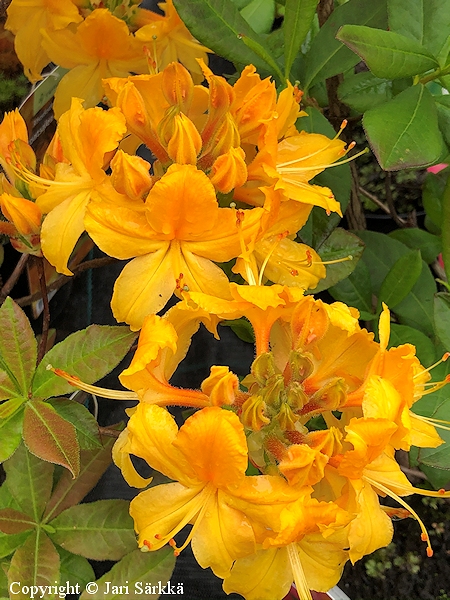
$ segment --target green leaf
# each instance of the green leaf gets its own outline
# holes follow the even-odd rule
[[[389,343],[389,347],[397,346],[408,343],[413,344],[416,348],[416,353],[421,363],[426,367],[432,365],[436,359],[436,350],[434,345],[430,338],[417,329],[403,325],[392,323],[391,326],[391,333]]]
[[[401,243],[388,237],[383,234],[366,230],[356,232],[365,244],[365,249],[361,259],[366,265],[369,270],[374,293],[378,296],[380,291],[381,284],[385,277],[396,261],[399,258],[406,252],[406,247]]]
[[[75,427],[70,423],[62,418],[50,404],[37,400],[27,402],[25,407],[23,427],[23,437],[28,450],[43,460],[64,466],[72,473],[73,477],[77,477],[80,468],[79,449]]]
[[[81,451],[80,458],[81,463],[79,476],[74,480],[68,471],[64,470],[61,475],[47,504],[43,518],[45,522],[52,520],[59,514],[68,508],[77,504],[91,491],[111,463],[112,459],[111,454],[111,450],[115,440],[114,438],[105,438],[103,448],[87,451]]]
[[[164,587],[169,581],[175,565],[175,558],[170,548],[165,547],[158,551],[146,553],[136,550],[126,556],[107,573],[97,581],[99,588],[95,594],[89,594],[85,591],[81,596],[80,600],[103,600],[107,589],[112,590],[112,586],[122,586],[126,580],[129,587],[127,599],[134,600],[144,597],[150,600],[157,600],[162,593],[159,584]],[[108,593],[108,600],[124,600],[120,593],[113,593]],[[182,584],[177,584],[181,587],[178,592],[165,590],[167,594],[176,593],[183,593]],[[146,590],[144,582],[149,582],[150,588]],[[110,582],[108,589],[106,582]]]
[[[83,589],[88,582],[95,580],[95,574],[89,562],[83,557],[75,555],[66,551],[62,548],[58,546],[57,550],[60,556],[60,582],[64,584],[68,581],[70,586],[79,586],[79,589]]]
[[[53,483],[53,474],[54,468],[52,464],[42,461],[27,451],[23,444],[21,444],[10,459],[4,463],[4,468],[6,472],[6,484],[13,497],[21,511],[33,518],[34,522],[39,522],[47,502],[50,497]]]
[[[288,79],[293,62],[305,39],[313,21],[317,5],[319,0],[286,0],[284,23],[285,51],[285,77]]]
[[[383,301],[389,308],[393,308],[403,300],[410,292],[420,276],[422,269],[422,260],[420,251],[414,250],[410,250],[398,259],[388,273],[381,285],[378,303],[380,307]]]
[[[338,97],[341,101],[356,111],[362,113],[387,101],[392,98],[392,87],[389,79],[375,77],[371,72],[363,72],[361,73],[347,75],[345,79],[340,85],[338,89]]]
[[[95,419],[86,407],[76,401],[65,398],[57,398],[51,400],[48,404],[52,406],[60,417],[69,422],[75,427],[78,441],[80,448],[84,450],[88,450],[102,447],[102,445],[99,434],[97,421]]]
[[[419,451],[418,458],[419,462],[434,468],[443,469],[450,471],[450,431],[444,430],[438,428],[437,430],[440,436],[446,443],[436,448],[420,448]],[[440,419],[449,422],[450,420],[450,402],[448,398],[448,390],[447,392],[447,399],[440,403],[435,411],[428,415],[436,419]],[[450,480],[450,473],[447,476],[447,481]]]
[[[396,305],[395,312],[401,324],[410,326],[417,329],[430,336],[433,336],[433,297],[437,290],[434,278],[425,262],[422,260],[422,271],[417,281],[406,298]]]
[[[18,549],[26,540],[30,534],[30,530],[22,533],[16,534],[5,534],[0,532],[0,560],[10,555]]]
[[[442,207],[442,257],[447,278],[450,282],[450,177],[448,177],[443,196]]]
[[[407,4],[402,0],[388,0],[389,30],[398,33],[417,41],[430,51],[439,61],[442,67],[449,51],[450,11],[450,0],[409,0]]]
[[[129,514],[129,502],[125,500],[102,500],[95,502],[78,505],[67,509],[52,521],[51,525],[56,529],[56,533],[51,535],[51,539],[66,550],[93,560],[119,560],[126,554],[136,548],[136,540],[133,527],[133,521]]]
[[[36,523],[26,514],[11,508],[0,509],[0,532],[7,534],[15,534],[31,530],[36,526]]]
[[[192,0],[188,3],[183,0],[174,0],[175,7],[180,17],[194,37],[217,54],[237,64],[252,64],[260,71],[272,74],[273,66],[264,60],[244,43],[242,35],[263,47],[265,42],[252,29],[242,16],[236,6],[228,0]]]
[[[382,168],[389,171],[415,167],[422,167],[435,163],[440,157],[443,146],[443,140],[438,127],[436,107],[432,96],[423,85],[419,84],[409,88],[402,92],[392,100],[366,112],[363,119],[363,126],[371,146]]]
[[[426,231],[416,228],[408,228],[406,229],[399,229],[387,234],[392,238],[401,242],[411,249],[419,249],[423,258],[427,264],[431,264],[436,259],[442,248],[441,240],[438,236],[431,234]]]
[[[361,259],[357,264],[353,272],[345,279],[330,288],[329,291],[335,300],[343,302],[350,306],[357,308],[360,312],[372,314],[372,287],[369,269]]]
[[[30,535],[22,546],[15,553],[11,561],[10,568],[8,572],[8,581],[10,585],[14,582],[19,582],[21,583],[13,597],[19,600],[30,600],[30,595],[23,592],[23,589],[32,586],[44,586],[55,585],[59,580],[59,565],[60,561],[58,553],[49,538],[41,531],[37,530]],[[55,596],[46,594],[44,598],[51,598]]]
[[[29,322],[25,314],[22,310],[11,298],[7,298],[0,309],[0,330],[2,334],[0,338],[0,368],[6,372],[14,386],[16,392],[12,395],[18,395],[27,396],[32,378],[35,370],[37,354],[37,346],[35,338]]]
[[[345,44],[362,58],[370,70],[377,78],[396,79],[420,74],[438,67],[437,60],[422,46],[417,42],[409,38],[393,32],[359,25],[344,25],[339,31],[336,37]]]
[[[253,329],[250,323],[244,318],[224,321],[220,325],[230,327],[237,337],[243,341],[254,344],[255,342],[255,338]]]
[[[422,200],[427,216],[435,226],[437,231],[440,232],[442,224],[442,200],[449,171],[450,170],[446,169],[437,174],[427,173],[423,187]]]
[[[360,60],[351,50],[335,38],[337,32],[342,25],[349,24],[365,25],[383,28],[387,23],[386,0],[380,0],[373,2],[367,2],[367,0],[351,0],[336,8],[314,39],[309,50],[305,56],[299,77],[302,87],[305,92],[314,84],[320,81],[346,71],[356,65]]]
[[[91,325],[87,329],[73,333],[60,343],[56,345],[45,355],[36,372],[33,382],[33,397],[42,399],[62,395],[73,392],[73,386],[47,369],[48,364],[76,375],[86,383],[93,383],[108,374],[123,358],[138,335],[125,327],[119,327]]]
[[[348,276],[354,269],[364,249],[364,245],[358,237],[340,228],[336,228],[320,247],[319,254],[323,261],[342,259],[352,256],[352,260],[346,260],[343,262],[326,266],[327,273],[325,279],[321,280],[316,288],[307,292],[315,294],[329,288]]]
[[[439,127],[441,131],[445,141],[448,146],[450,146],[450,95],[442,95],[440,96],[433,96],[435,100],[438,118]]]
[[[5,417],[0,419],[0,463],[11,457],[19,445],[22,439],[22,434],[24,413],[23,408],[19,408],[19,409]]]
[[[436,334],[447,351],[450,351],[450,294],[446,293],[437,293],[434,298],[434,323]]]
[[[245,6],[240,12],[242,16],[256,33],[270,33],[275,17],[275,0],[253,0]]]

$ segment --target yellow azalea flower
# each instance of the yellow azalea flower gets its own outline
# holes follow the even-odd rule
[[[23,236],[29,236],[31,235],[38,236],[40,230],[42,218],[42,214],[38,206],[33,202],[18,195],[4,193],[0,195],[0,205],[3,215],[16,227],[18,232]]]
[[[75,32],[70,30],[49,32],[43,30],[43,47],[52,61],[70,71],[62,79],[55,94],[54,109],[56,118],[69,109],[72,96],[82,98],[86,108],[95,106],[103,97],[102,79],[109,77],[126,77],[132,72],[140,73],[146,71],[146,67],[141,44],[133,38],[125,22],[115,17],[106,9],[96,9],[80,24]]]
[[[207,53],[211,51],[199,43],[190,33],[178,15],[173,4],[172,0],[168,0],[158,5],[164,12],[164,16],[150,11],[140,12],[136,23],[141,26],[136,33],[136,38],[146,46],[149,59],[150,72],[154,73],[162,70],[171,63],[177,61],[181,62],[192,75],[195,82],[199,83],[204,79],[200,68],[197,59],[207,60]]]
[[[14,184],[16,180],[16,175],[13,166],[17,161],[14,156],[17,152],[17,143],[21,141],[21,147],[19,150],[27,146],[32,154],[32,149],[28,145],[28,134],[25,122],[17,108],[13,111],[5,113],[4,117],[0,125],[0,166],[7,176],[10,183]],[[33,162],[35,163],[35,157]]]
[[[189,418],[179,431],[172,416],[165,409],[141,402],[128,423],[129,438],[122,450],[145,459],[150,464],[175,482],[159,485],[141,493],[131,502],[130,509],[139,537],[139,546],[154,551],[170,542],[178,555],[190,541],[195,557],[203,568],[211,567],[218,576],[226,577],[235,559],[254,553],[255,539],[251,519],[232,505],[233,500],[243,498],[245,503],[253,505],[256,513],[260,505],[263,512],[270,511],[270,503],[278,499],[278,503],[294,497],[281,478],[264,476],[246,477],[247,461],[247,445],[242,425],[234,413],[215,407],[204,408]],[[188,523],[194,525],[183,545],[177,549],[173,537]]]
[[[157,312],[163,308],[173,293],[181,294],[184,289],[230,298],[228,277],[212,261],[225,262],[239,254],[240,244],[235,215],[233,209],[219,208],[213,187],[207,176],[192,165],[172,165],[161,179],[154,184],[147,197],[144,211],[136,211],[118,205],[100,201],[90,205],[85,220],[88,232],[101,249],[111,256],[123,259],[137,257],[124,268],[115,285],[112,301],[113,312],[118,321],[126,321],[134,329],[141,328],[145,315]],[[262,209],[248,211],[241,233],[246,241],[256,236],[259,229]]]
[[[110,153],[114,151],[126,130],[125,120],[117,108],[106,112],[99,108],[84,110],[80,99],[74,98],[70,110],[62,116],[58,125],[58,132],[63,149],[66,162],[57,162],[54,179],[46,179],[33,175],[29,170],[19,169],[18,173],[24,180],[40,188],[41,193],[36,203],[43,214],[47,214],[43,224],[41,237],[43,254],[58,271],[67,275],[72,274],[66,265],[71,253],[84,228],[83,220],[86,208],[93,196],[113,198],[119,195],[112,186],[104,170],[105,163]]]
[[[351,519],[350,515],[333,503],[321,503],[304,496],[284,508],[281,514],[281,531],[278,535],[264,539],[263,548],[253,555],[239,559],[235,563],[231,571],[231,575],[225,579],[223,587],[227,594],[236,592],[244,596],[246,600],[281,600],[288,592],[294,580],[300,600],[312,600],[310,589],[326,592],[339,581],[348,555],[344,549],[347,544],[347,535],[345,527]]]
[[[25,74],[32,83],[41,79],[41,71],[51,60],[43,44],[43,33],[64,30],[63,35],[68,32],[67,27],[71,24],[80,23],[83,19],[78,10],[76,2],[69,0],[12,0],[7,10],[8,17],[5,28],[15,33],[15,49],[18,57],[24,67]]]

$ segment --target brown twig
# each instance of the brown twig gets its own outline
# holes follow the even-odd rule
[[[374,195],[361,186],[359,186],[358,191],[363,195],[369,199],[380,208],[387,214],[390,215],[391,213],[389,208],[385,203],[380,200]]]
[[[46,287],[47,293],[53,290],[57,290],[70,281],[76,276],[91,268],[97,268],[117,262],[117,259],[110,257],[104,257],[102,258],[94,259],[89,261],[85,261],[73,269],[74,276],[71,277],[63,275]],[[19,298],[15,301],[19,306],[23,307],[27,306],[40,299],[42,296],[41,292],[37,292],[37,293]]]
[[[113,437],[117,439],[120,435],[121,431],[116,430],[107,428],[108,427],[103,427],[99,426],[98,429],[100,434],[103,435],[110,437]]]
[[[385,172],[385,193],[388,206],[391,217],[398,226],[403,228],[407,225],[406,221],[400,218],[397,213],[394,204],[391,188],[391,172]]]
[[[37,363],[38,366],[45,354],[47,348],[47,344],[50,321],[50,312],[44,265],[44,259],[41,257],[34,257],[37,269],[43,304],[43,309],[42,332],[38,350]]]
[[[426,475],[420,471],[415,469],[412,469],[408,467],[400,466],[401,471],[407,475],[423,480],[427,480],[428,479]]]
[[[0,306],[2,305],[9,294],[17,282],[25,267],[30,255],[28,254],[22,254],[14,269],[12,273],[8,279],[3,286],[0,292]]]

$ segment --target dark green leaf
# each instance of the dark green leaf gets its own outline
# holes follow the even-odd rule
[[[107,582],[115,586],[123,585],[127,580],[129,587],[128,599],[133,600],[143,597],[150,600],[157,600],[162,593],[160,587],[164,587],[169,581],[175,565],[175,558],[170,548],[166,547],[158,551],[146,553],[136,550],[126,556],[107,573],[97,581],[99,587],[98,592],[92,595],[84,592],[79,600],[97,600],[104,599]],[[123,600],[120,594],[110,593],[107,600]],[[183,584],[178,584],[178,593],[182,594],[186,592],[183,588]],[[150,589],[145,589],[145,582],[150,582]],[[164,595],[172,593],[166,589]]]
[[[419,462],[434,468],[445,469],[447,472],[447,483],[450,479],[450,432],[439,428],[437,430],[440,436],[446,442],[436,448],[420,448],[418,457]],[[433,418],[450,421],[450,402],[448,398],[438,406],[437,410],[432,413]]]
[[[251,39],[257,44],[263,46],[264,42],[252,29],[241,15],[236,6],[228,0],[192,0],[188,2],[181,0],[174,0],[174,4],[181,18],[195,38],[221,56],[239,64],[252,64],[259,70],[266,73],[271,73],[274,68],[244,43],[241,36]]]
[[[54,546],[47,536],[42,531],[37,530],[28,537],[23,546],[16,551],[11,561],[11,565],[8,574],[8,578],[9,584],[19,581],[24,584],[17,588],[18,593],[12,596],[18,600],[30,600],[30,595],[22,590],[24,589],[28,590],[28,586],[45,586],[54,585],[59,578],[59,556]],[[51,598],[55,595],[47,595],[46,593],[45,598]]]
[[[75,427],[78,441],[80,449],[87,450],[103,447],[99,435],[97,422],[85,406],[73,400],[65,398],[57,398],[51,400],[48,404],[52,406],[60,417],[69,422]]]
[[[445,189],[444,190],[442,205],[442,257],[447,278],[450,282],[450,177],[448,177]]]
[[[337,32],[342,25],[349,24],[365,25],[382,28],[387,25],[387,19],[386,0],[381,0],[374,2],[367,2],[367,0],[350,0],[335,9],[314,39],[303,63],[303,68],[300,73],[300,81],[303,89],[307,91],[314,83],[344,72],[356,65],[360,58],[335,38]]]
[[[382,282],[398,258],[400,258],[407,250],[403,244],[383,234],[366,230],[356,232],[365,244],[365,249],[361,259],[366,265],[370,273],[374,293],[378,296]]]
[[[27,396],[32,378],[35,370],[37,353],[37,347],[35,338],[29,322],[25,314],[20,307],[17,306],[11,298],[7,298],[0,309],[0,330],[2,333],[0,339],[0,368],[8,374],[9,378],[16,388],[16,395]]]
[[[275,0],[251,0],[240,12],[243,17],[256,33],[270,33],[275,17]]]
[[[450,13],[450,0],[409,0],[407,4],[402,0],[388,0],[389,29],[417,41],[430,51],[439,61],[442,67],[448,54],[449,49]]]
[[[425,262],[422,260],[422,271],[417,281],[406,298],[396,305],[395,312],[401,324],[410,326],[417,329],[430,336],[433,336],[433,296],[437,290],[434,278]]]
[[[19,445],[22,439],[22,433],[24,413],[23,409],[21,406],[19,409],[0,419],[0,463],[8,459],[14,452]],[[7,402],[14,402],[12,400]]]
[[[426,367],[428,367],[436,361],[436,349],[430,338],[417,329],[403,325],[392,323],[391,326],[391,333],[389,343],[389,347],[401,345],[407,343],[413,344],[416,348],[416,353],[421,363]]]
[[[95,502],[73,506],[63,512],[50,523],[57,531],[50,536],[53,541],[72,553],[80,555],[93,560],[119,560],[126,554],[136,548],[136,540],[133,527],[133,521],[129,514],[129,502],[125,500],[102,500]]]
[[[360,311],[371,314],[372,310],[372,285],[369,270],[362,259],[357,264],[354,271],[348,277],[329,289],[329,291],[335,300],[343,302],[350,306],[357,308]]]
[[[6,534],[0,533],[0,560],[10,555],[15,551],[24,543],[30,534],[30,530],[22,533],[16,534]]]
[[[393,32],[359,25],[344,25],[339,31],[336,37],[345,44],[362,58],[372,73],[377,77],[389,79],[401,78],[416,75],[438,67],[436,59],[423,47],[417,42],[409,38]]]
[[[43,518],[47,522],[53,519],[64,510],[79,503],[97,483],[112,461],[111,450],[115,440],[114,438],[104,438],[104,448],[86,451],[81,450],[80,457],[81,464],[79,476],[74,480],[66,469],[63,471],[47,504]]]
[[[434,96],[438,116],[438,120],[439,126],[445,141],[447,145],[450,145],[450,95],[441,95],[439,96]]]
[[[70,586],[79,586],[82,591],[87,583],[95,580],[95,574],[88,560],[83,557],[68,552],[59,546],[57,550],[60,556],[60,582],[65,585],[68,581]]]
[[[48,363],[56,368],[60,368],[72,374],[76,375],[86,383],[93,383],[103,377],[113,369],[125,355],[136,338],[136,333],[132,332],[126,327],[118,327],[91,325],[87,329],[75,332],[60,343],[54,346],[44,357],[37,370],[33,383],[33,394],[35,398],[47,398],[62,395],[73,392],[73,386],[47,369]]]
[[[435,295],[434,302],[434,323],[436,334],[446,350],[450,351],[450,294],[446,293],[439,293]]]
[[[70,423],[61,417],[51,405],[45,402],[35,400],[27,403],[25,407],[23,427],[23,437],[28,450],[41,459],[64,466],[72,473],[73,477],[77,477],[80,468],[79,449],[75,427]]]
[[[389,233],[390,237],[401,242],[411,249],[417,249],[421,251],[422,258],[429,264],[433,262],[441,251],[442,246],[440,238],[425,231],[417,228],[409,228],[405,229],[399,229]]]
[[[443,141],[438,127],[436,107],[432,96],[423,85],[419,84],[409,88],[402,92],[392,100],[366,112],[363,119],[363,126],[372,148],[382,168],[389,171],[393,171],[406,168],[427,166],[437,161],[442,153]]]
[[[235,334],[236,334],[238,338],[246,342],[254,344],[255,342],[255,338],[252,326],[246,319],[242,318],[241,319],[237,319],[225,321],[222,322],[221,325],[230,327]]]
[[[21,511],[33,518],[34,522],[39,522],[52,490],[54,466],[47,462],[42,461],[27,451],[22,443],[10,459],[3,464],[6,472],[6,484]]]
[[[321,280],[316,288],[310,292],[314,294],[329,288],[345,278],[353,271],[364,249],[364,245],[358,237],[340,228],[336,228],[320,247],[319,254],[323,261],[343,259],[344,261],[326,266],[327,273],[325,279]],[[345,260],[349,257],[353,257],[349,260]]]
[[[408,295],[417,281],[422,271],[422,260],[420,251],[416,250],[410,250],[398,259],[388,273],[381,285],[379,296],[379,306],[383,301],[389,308],[393,308],[398,304]]]
[[[315,13],[318,2],[318,0],[286,0],[284,24],[285,40],[285,77],[288,79],[293,62],[302,45],[311,26]]]
[[[437,174],[429,173],[426,176],[423,188],[422,201],[427,215],[434,225],[439,233],[442,225],[442,200],[449,171],[450,170],[446,169]]]
[[[338,96],[341,101],[357,111],[362,113],[391,99],[392,97],[392,88],[390,80],[375,77],[371,72],[363,72],[361,73],[347,75],[345,79],[340,85],[338,89]]]

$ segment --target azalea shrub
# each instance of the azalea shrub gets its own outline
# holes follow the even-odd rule
[[[347,562],[353,564],[392,542],[393,520],[413,517],[429,558],[434,554],[426,524],[405,498],[413,494],[449,499],[449,428],[450,284],[450,185],[448,181],[450,0],[423,7],[421,0],[410,0],[407,13],[399,0],[343,0],[327,6],[315,0],[166,1],[153,11],[132,0],[82,1],[11,0],[5,27],[15,34],[15,50],[31,83],[40,81],[50,61],[66,70],[54,94],[55,133],[42,152],[37,146],[19,109],[6,113],[0,125],[0,232],[16,251],[17,263],[0,290],[0,457],[6,479],[0,488],[0,596],[26,599],[32,586],[43,586],[50,597],[66,593],[80,594],[82,600],[104,597],[104,587],[170,579],[175,560],[190,543],[197,563],[223,580],[223,590],[251,600],[283,600],[294,585],[300,600],[312,600],[312,591],[325,592],[337,585]],[[91,325],[54,344],[48,296],[79,272],[126,260],[109,300],[117,326]],[[219,340],[220,324],[229,326],[243,342],[254,344],[254,360],[242,378],[225,365],[209,364],[209,374],[195,390],[171,383],[201,326]],[[133,500],[82,501],[113,461],[136,494]],[[86,397],[128,401],[128,422],[101,428]],[[405,215],[392,178],[400,174],[421,177],[423,215],[413,207]],[[393,227],[389,234],[368,230],[363,208],[369,201],[390,217]],[[35,268],[41,291],[19,300],[13,289],[27,263]],[[41,299],[43,316],[38,337],[21,307]],[[89,560],[118,561],[94,588],[83,589],[96,578]],[[95,384],[129,356],[118,378],[123,389],[108,389]],[[236,74],[225,77],[207,62],[213,53],[233,63]],[[368,156],[384,183],[381,197],[365,174]],[[105,256],[83,261],[81,248],[95,245]],[[417,488],[407,478],[417,473],[427,484]],[[183,408],[183,423],[174,421],[172,407]],[[144,478],[142,461],[159,474]],[[163,591],[150,589],[146,596],[155,598]]]

